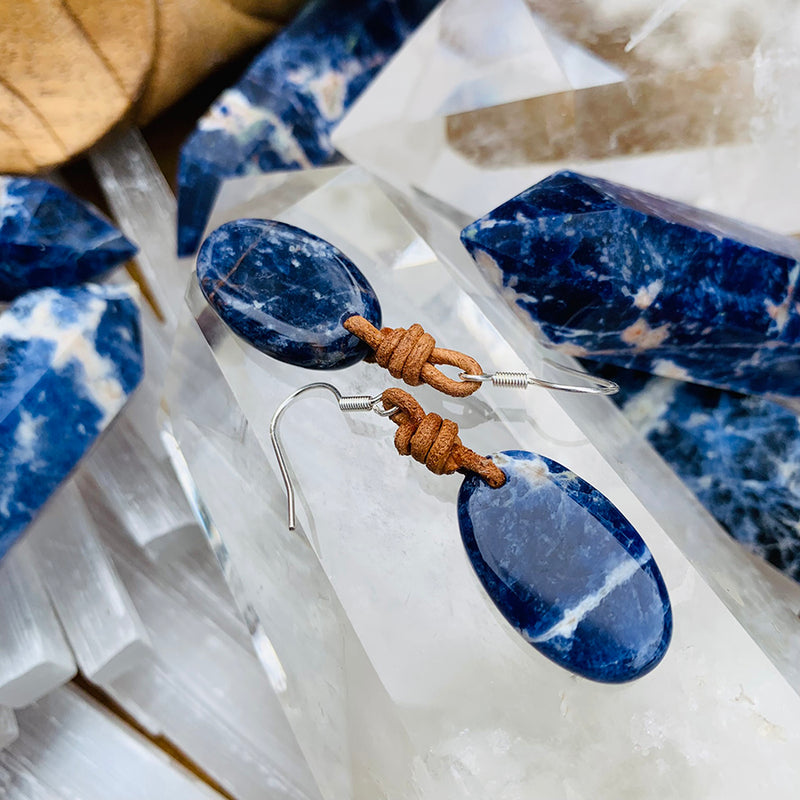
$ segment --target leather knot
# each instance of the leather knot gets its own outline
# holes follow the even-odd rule
[[[451,379],[439,370],[436,365],[451,365],[468,374],[482,374],[482,369],[476,360],[462,352],[436,347],[434,338],[416,323],[409,328],[375,328],[367,319],[355,314],[344,321],[343,326],[351,333],[369,345],[374,350],[371,359],[389,371],[392,376],[412,386],[417,386],[426,383],[439,391],[455,397],[466,397],[479,389],[481,383]]]
[[[505,475],[491,460],[479,455],[463,445],[459,437],[457,424],[434,413],[426,413],[415,399],[402,389],[393,388],[383,391],[382,401],[386,410],[395,406],[398,410],[390,418],[398,427],[394,440],[397,451],[402,455],[409,455],[436,474],[451,474],[459,469],[478,473],[493,489],[505,484]]]

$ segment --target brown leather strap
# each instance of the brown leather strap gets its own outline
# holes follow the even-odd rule
[[[505,474],[488,458],[481,456],[463,445],[459,437],[457,424],[434,413],[426,414],[418,402],[407,392],[398,388],[391,388],[384,391],[381,396],[384,408],[389,409],[395,406],[398,410],[389,418],[399,426],[395,435],[395,445],[400,455],[409,455],[436,474],[449,474],[459,470],[477,473],[493,488],[498,488],[506,482]]]
[[[388,370],[393,377],[401,379],[410,386],[418,386],[425,382],[437,390],[454,397],[467,397],[482,386],[479,382],[456,380],[448,377],[435,365],[451,365],[468,374],[482,374],[482,368],[475,359],[458,351],[435,347],[435,339],[416,323],[408,329],[398,328],[376,328],[367,320],[359,315],[354,315],[345,320],[343,324],[348,331],[366,343],[373,349],[372,360]]]

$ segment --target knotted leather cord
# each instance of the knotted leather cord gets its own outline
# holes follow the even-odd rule
[[[389,418],[398,425],[394,440],[397,451],[402,455],[409,455],[436,474],[449,474],[459,470],[476,473],[493,488],[498,488],[505,483],[506,477],[500,468],[489,459],[464,446],[458,436],[458,424],[435,413],[426,414],[418,402],[407,392],[398,388],[391,388],[384,391],[381,396],[384,408],[388,410],[394,407],[399,409]]]
[[[437,390],[454,397],[466,397],[477,391],[481,384],[477,382],[454,380],[437,369],[436,365],[450,365],[458,368],[460,372],[477,375],[482,374],[482,369],[475,359],[458,351],[436,347],[434,338],[418,324],[413,324],[409,329],[385,327],[379,330],[359,314],[344,320],[343,325],[349,332],[369,345],[374,352],[366,359],[375,362],[389,371],[392,376],[414,387],[426,383]]]

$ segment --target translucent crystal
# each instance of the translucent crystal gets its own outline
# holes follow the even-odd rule
[[[149,649],[147,635],[135,607],[98,539],[93,523],[88,515],[75,485],[71,481],[54,497],[31,529],[30,542],[34,551],[39,574],[43,578],[81,672],[90,680],[97,682],[109,681],[140,663]]]
[[[105,691],[153,735],[166,736],[234,796],[243,800],[256,800],[271,792],[284,799],[315,800],[317,796],[313,781],[295,743],[290,729],[253,649],[247,626],[237,611],[211,549],[201,540],[196,547],[173,552],[171,559],[154,562],[130,538],[108,507],[89,498],[91,510],[101,532],[101,540],[135,603],[153,645],[151,653],[134,669],[104,685]]]
[[[462,403],[444,399],[422,386],[416,394],[425,407],[459,422],[463,441],[480,452],[522,448],[543,454],[570,467],[605,494],[634,523],[660,566],[672,598],[675,618],[674,642],[661,664],[646,678],[611,691],[580,680],[531,653],[495,611],[475,579],[459,539],[455,508],[458,479],[434,476],[394,453],[391,425],[373,416],[343,418],[334,402],[310,399],[287,413],[281,430],[300,491],[300,534],[285,531],[285,495],[268,442],[269,417],[282,399],[311,379],[306,371],[270,359],[234,337],[206,304],[197,288],[188,294],[192,315],[182,323],[166,395],[172,429],[213,542],[248,611],[264,630],[267,670],[324,797],[371,797],[354,777],[361,768],[376,776],[422,756],[435,786],[419,785],[423,797],[504,797],[562,796],[659,798],[675,790],[742,799],[767,788],[773,797],[794,797],[800,769],[791,755],[799,744],[800,630],[794,613],[800,606],[800,589],[757,564],[709,520],[697,503],[647,447],[640,447],[611,403],[599,398],[571,398],[570,418],[554,398],[540,391],[511,395],[487,388]],[[314,189],[309,178],[268,178],[269,193],[260,199],[253,181],[244,186],[248,200],[217,215],[215,223],[242,216],[274,216],[326,238],[354,260],[375,288],[388,325],[422,324],[440,344],[472,353],[486,369],[527,369],[540,373],[541,350],[481,279],[457,241],[458,228],[431,210],[403,200],[406,215],[362,172],[350,169]],[[371,394],[391,382],[376,366],[361,363],[335,375],[335,384],[346,394]],[[450,264],[438,259],[414,228],[423,229]],[[407,796],[409,790],[398,780],[388,796]],[[638,499],[617,472],[643,493]]]
[[[4,707],[0,707],[0,750],[15,741],[19,733],[18,727],[14,713],[10,708]]]
[[[39,574],[35,559],[27,542],[21,542],[0,563],[0,606],[4,610],[0,616],[0,705],[18,708],[34,702],[70,679],[76,672],[75,662],[52,608]]]
[[[198,527],[165,454],[155,455],[139,434],[128,414],[125,412],[88,458],[80,480],[82,486],[87,487],[101,496],[122,522],[130,537],[153,558],[168,557],[188,546],[201,535]]]
[[[141,247],[137,257],[137,265],[168,331],[174,329],[187,275],[190,271],[190,263],[176,257],[176,202],[164,176],[138,130],[130,129],[110,137],[91,151],[91,162],[117,221],[125,234]]]
[[[84,800],[137,800],[142,797],[167,797],[185,800],[217,800],[219,795],[158,748],[75,688],[63,687],[18,713],[19,738],[0,753],[0,794],[8,800],[52,800],[56,798],[80,798]]]
[[[558,169],[570,168],[737,217],[781,232],[794,233],[800,201],[799,125],[800,64],[794,48],[800,15],[796,4],[773,0],[755,10],[742,2],[674,3],[646,0],[634,3],[568,2],[503,0],[504,14],[480,0],[445,0],[354,106],[332,136],[339,151],[399,187],[415,187],[477,217]]]

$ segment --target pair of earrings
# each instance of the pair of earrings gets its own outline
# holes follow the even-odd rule
[[[663,578],[641,536],[603,494],[561,464],[528,451],[512,450],[483,457],[461,444],[456,423],[425,412],[410,394],[396,387],[375,396],[345,397],[332,384],[317,382],[295,391],[274,413],[270,433],[287,491],[290,529],[295,523],[294,494],[277,428],[286,408],[307,391],[320,388],[331,392],[342,410],[376,412],[396,423],[395,444],[400,454],[412,456],[437,474],[465,473],[457,501],[458,524],[468,557],[487,594],[504,618],[537,650],[566,669],[596,681],[618,683],[638,678],[654,668],[665,654],[672,632],[671,606]],[[538,385],[569,391],[608,394],[616,390],[612,382],[591,378],[589,385],[554,384],[523,373],[485,373],[477,362],[465,353],[436,347],[434,339],[417,324],[407,329],[381,328],[381,310],[375,291],[357,267],[335,246],[299,228],[275,221],[245,219],[227,223],[208,235],[198,255],[197,276],[206,299],[232,331],[266,354],[297,366],[325,370],[345,367],[364,359],[373,360],[412,387],[424,382],[452,396],[465,397],[489,381],[498,386]],[[459,381],[448,377],[437,368],[446,364],[460,369]]]

